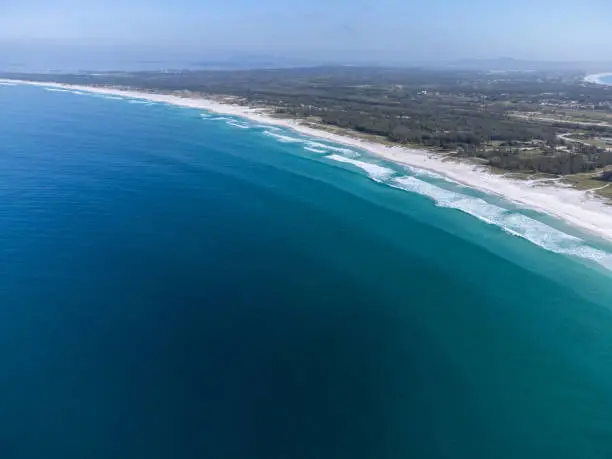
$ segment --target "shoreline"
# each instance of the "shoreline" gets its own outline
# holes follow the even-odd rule
[[[607,83],[603,81],[602,82],[602,78],[612,76],[612,73],[601,73],[597,74],[587,75],[584,79],[585,82],[602,85],[612,85],[609,83]]]
[[[259,109],[219,102],[215,100],[144,92],[133,90],[42,82],[37,82],[0,79],[0,83],[5,82],[76,91],[81,91],[105,95],[145,100],[244,118],[260,123],[287,128],[306,135],[344,145],[362,149],[382,159],[404,165],[427,170],[482,192],[500,197],[508,201],[554,217],[578,229],[584,230],[612,242],[612,206],[589,191],[555,185],[539,186],[537,181],[529,181],[514,179],[491,173],[488,168],[460,161],[447,161],[442,155],[423,149],[417,149],[398,146],[388,146],[381,143],[333,133],[305,125],[299,121],[276,118]]]

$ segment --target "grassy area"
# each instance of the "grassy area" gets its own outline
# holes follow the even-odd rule
[[[565,140],[569,142],[575,142],[597,147],[597,148],[606,149],[612,148],[611,144],[607,143],[599,137],[590,136],[589,134],[583,131],[578,131],[573,134],[565,137]]]
[[[597,179],[599,173],[586,173],[584,174],[574,174],[563,177],[563,182],[570,184],[575,188],[581,190],[594,190],[594,192],[600,196],[610,199],[612,199],[612,184]]]
[[[612,113],[608,112],[599,111],[591,110],[572,110],[566,112],[570,117],[573,116],[581,120],[588,120],[599,121],[612,122]]]
[[[588,138],[586,139],[582,139],[582,141],[590,145],[600,148],[605,149],[611,147],[607,143],[597,139],[592,138]]]
[[[545,152],[540,148],[530,148],[525,150],[520,148],[519,155],[522,157],[530,157],[539,156],[543,154]]]

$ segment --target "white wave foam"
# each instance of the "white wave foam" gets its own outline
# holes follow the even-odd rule
[[[344,156],[333,154],[325,157],[327,158],[339,162],[351,164],[363,170],[375,181],[382,182],[386,179],[395,174],[394,170],[375,164],[344,157]]]
[[[276,131],[272,131],[268,129],[263,133],[266,135],[274,138],[281,143],[306,143],[305,150],[312,151],[318,153],[324,153],[328,151],[334,151],[343,154],[344,157],[355,158],[361,156],[357,152],[348,148],[338,147],[315,141],[309,140],[306,138],[300,138],[287,135],[281,134]]]
[[[124,98],[116,96],[100,94],[95,94],[94,96],[101,99],[110,100],[125,100]]]
[[[85,95],[85,93],[80,91],[68,91],[71,92],[72,94],[79,95]]]
[[[425,177],[443,181],[456,185],[462,188],[467,188],[463,184],[447,177],[443,175],[429,170],[407,165],[402,165],[402,167],[413,174],[418,177]]]
[[[236,121],[232,120],[228,121],[225,123],[228,125],[242,129],[249,129],[250,127],[248,124],[244,123],[240,123]]]
[[[148,101],[135,99],[132,99],[127,101],[131,104],[148,105],[153,105],[153,103]]]
[[[304,140],[299,138],[293,137],[288,136],[269,131],[265,131],[264,134],[268,136],[272,137],[283,143],[300,143],[304,142]]]
[[[311,141],[307,141],[307,145],[312,148],[329,150],[338,152],[342,153],[346,156],[354,158],[361,156],[358,153],[351,149],[342,147],[338,147],[326,144],[319,142]]]
[[[330,150],[338,152],[344,154],[344,155],[352,158],[356,158],[361,156],[360,154],[353,150],[345,148],[335,147],[329,147]]]
[[[319,153],[323,154],[328,153],[328,150],[313,147],[307,146],[303,146],[304,150],[310,151],[315,153]]]
[[[330,146],[319,142],[312,141],[308,141],[307,144],[309,147],[314,148],[326,149],[327,150],[331,149]]]
[[[231,119],[227,117],[214,117],[209,119],[212,119],[210,120],[221,121],[227,121]]]
[[[202,113],[201,112],[200,117],[204,119],[211,118],[211,115],[210,114],[206,114]]]
[[[18,85],[16,83],[4,82],[0,82],[0,86],[14,86]]]
[[[525,215],[513,212],[487,202],[482,199],[447,190],[413,177],[405,176],[393,179],[389,185],[426,196],[434,200],[437,206],[456,209],[469,214],[489,224],[497,226],[509,234],[523,238],[547,250],[555,253],[573,256],[596,262],[605,267],[612,270],[612,254],[589,246],[581,239],[563,232]]]
[[[440,180],[451,181],[442,175],[431,171],[429,171],[424,169],[416,168],[412,168],[413,172],[417,175],[436,179]]]
[[[51,92],[72,92],[70,91],[65,89],[55,88],[42,88],[45,90]]]

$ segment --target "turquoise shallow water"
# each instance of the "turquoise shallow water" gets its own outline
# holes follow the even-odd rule
[[[608,74],[606,75],[601,77],[600,80],[602,84],[611,85],[612,85],[612,74]]]
[[[0,363],[0,447],[3,458],[406,458],[608,458],[612,456],[612,299],[608,246],[548,218],[478,193],[428,173],[386,164],[357,151],[266,126],[175,107],[21,86],[0,87]]]

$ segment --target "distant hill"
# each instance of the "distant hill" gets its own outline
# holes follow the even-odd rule
[[[506,57],[491,59],[464,59],[450,62],[447,67],[477,70],[520,71],[534,71],[538,70],[543,71],[561,71],[574,70],[588,72],[610,71],[612,68],[612,62],[608,62],[602,61],[598,62],[588,61],[551,61],[523,60]]]
[[[193,62],[193,67],[202,69],[217,70],[261,69],[272,68],[288,68],[317,66],[326,64],[325,62],[308,59],[280,56],[248,53],[232,53],[227,55],[207,57]]]

